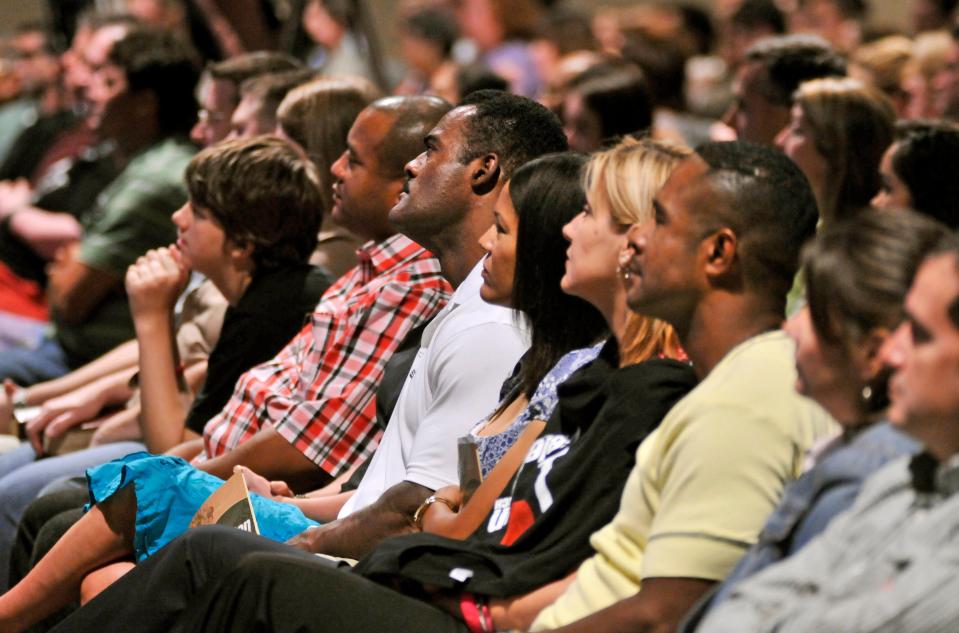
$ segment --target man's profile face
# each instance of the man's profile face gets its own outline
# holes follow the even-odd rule
[[[359,115],[348,133],[347,148],[331,167],[331,173],[334,177],[332,218],[341,225],[362,236],[373,239],[381,239],[387,236],[376,233],[393,233],[386,222],[387,214],[397,199],[403,180],[383,174],[380,166],[378,150],[395,122],[395,118],[386,111],[368,108]]]
[[[135,98],[130,92],[125,72],[122,68],[106,60],[101,66],[93,68],[87,94],[90,107],[88,122],[91,128],[97,132],[101,139],[121,139],[131,132],[130,126],[135,120]]]
[[[766,71],[759,62],[746,62],[738,69],[733,88],[733,101],[723,118],[723,122],[736,130],[738,140],[747,141],[772,146],[777,133],[788,123],[790,109],[788,105],[778,105],[768,100],[763,89],[766,80]]]
[[[959,412],[959,330],[948,314],[949,307],[959,296],[959,275],[956,258],[951,253],[929,257],[920,267],[905,301],[906,318],[889,338],[882,350],[883,359],[893,371],[889,386],[890,400],[889,417],[893,423],[933,448],[947,425],[955,425]]]
[[[654,219],[641,225],[635,225],[629,230],[628,239],[634,253],[627,266],[630,275],[626,281],[627,301],[632,310],[643,315],[659,318],[674,324],[683,319],[698,295],[700,235],[695,210],[709,204],[711,188],[705,178],[709,167],[698,157],[694,156],[682,161],[654,199]]]
[[[237,98],[237,90],[235,85],[232,81],[221,79],[206,79],[201,83],[200,92],[200,102],[201,107],[198,113],[197,121],[191,131],[190,137],[196,143],[204,147],[208,147],[226,138],[231,129],[231,119]]]
[[[405,234],[421,244],[428,243],[433,235],[458,222],[468,212],[472,190],[470,181],[471,165],[460,161],[465,143],[465,128],[469,117],[474,116],[475,108],[467,106],[454,109],[442,118],[425,138],[426,149],[406,165],[407,183],[398,203],[390,210],[389,220]]]
[[[272,133],[276,126],[275,119],[269,113],[264,111],[264,104],[262,99],[256,96],[249,95],[243,97],[232,114],[230,121],[230,131],[227,138],[248,138],[259,135]]]

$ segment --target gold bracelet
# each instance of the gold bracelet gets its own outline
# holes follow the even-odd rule
[[[412,520],[414,526],[421,531],[423,530],[422,522],[426,511],[433,503],[440,502],[447,506],[451,511],[455,511],[455,506],[450,500],[436,495],[429,495],[416,510],[413,515]]]

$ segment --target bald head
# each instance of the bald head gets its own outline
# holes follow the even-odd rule
[[[379,166],[383,175],[393,178],[403,177],[405,164],[416,157],[424,149],[424,139],[429,132],[453,106],[441,98],[430,96],[409,96],[407,97],[387,97],[374,102],[367,108],[387,114],[392,120],[391,128],[377,146],[377,151]]]

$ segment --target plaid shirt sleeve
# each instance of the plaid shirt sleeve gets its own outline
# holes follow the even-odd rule
[[[379,441],[380,433],[375,426],[375,394],[388,359],[410,331],[433,317],[449,298],[448,286],[434,267],[435,260],[420,260],[402,273],[366,287],[368,291],[351,296],[333,296],[323,300],[313,315],[312,320],[276,358],[249,371],[238,382],[233,396],[222,413],[208,423],[204,433],[207,457],[218,456],[246,440],[267,423],[327,473],[334,477],[371,454]]]

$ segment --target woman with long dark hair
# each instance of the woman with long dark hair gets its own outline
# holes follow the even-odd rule
[[[585,158],[565,153],[543,159],[547,172],[542,176],[531,170],[519,174],[511,196],[509,188],[498,201],[496,226],[482,238],[489,253],[484,264],[483,298],[492,303],[516,306],[530,329],[532,344],[511,381],[505,387],[501,405],[475,434],[484,464],[492,466],[517,436],[508,430],[525,409],[546,372],[570,350],[588,346],[601,339],[607,328],[604,319],[588,302],[564,294],[558,285],[564,269],[566,243],[561,233],[563,225],[581,210],[584,198],[579,178]],[[0,600],[0,629],[16,631],[62,605],[61,598],[68,598],[84,575],[111,561],[133,554],[141,561],[188,528],[192,516],[222,480],[195,469],[176,457],[159,456],[127,462],[116,461],[88,472],[95,507],[76,524],[24,580]],[[277,497],[272,501],[253,495],[261,535],[281,542],[314,525],[336,517],[326,499]],[[251,490],[270,496],[270,484],[244,468]],[[556,396],[541,398],[535,416],[549,416]],[[578,366],[571,364],[564,375],[552,375],[558,381]],[[521,228],[519,220],[528,208],[530,215]],[[53,586],[54,590],[44,593],[36,588]]]

